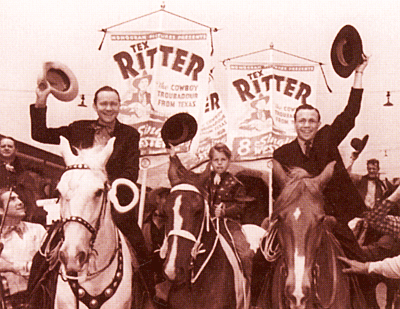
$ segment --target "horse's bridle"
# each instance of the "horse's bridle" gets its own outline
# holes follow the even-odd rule
[[[330,249],[331,258],[333,262],[333,287],[331,297],[327,304],[323,304],[321,299],[317,290],[317,281],[319,274],[319,266],[314,259],[313,261],[312,272],[312,284],[315,291],[315,296],[317,304],[320,308],[327,309],[331,307],[336,298],[338,281],[337,280],[337,265],[335,262],[335,256],[333,240],[330,238],[335,237],[327,231],[323,231],[327,236]],[[285,260],[284,255],[281,254],[281,249],[279,246],[275,245],[274,249],[272,249],[277,233],[277,220],[275,220],[269,227],[268,231],[271,236],[266,242],[267,243],[262,251],[267,261],[272,262],[277,260],[281,255],[283,260],[282,265],[280,265],[279,274],[279,278],[278,282],[279,286],[284,285],[282,284],[286,281],[281,278],[286,278],[288,273],[287,268],[287,263]],[[280,308],[285,308],[286,300],[283,294],[278,296]]]
[[[194,245],[191,251],[191,265],[192,265],[198,254],[206,252],[202,247],[201,238],[206,225],[206,230],[209,231],[210,214],[209,210],[209,206],[206,200],[203,199],[205,204],[204,209],[204,213],[202,222],[199,233],[197,237],[190,232],[186,230],[180,229],[174,229],[170,231],[166,236],[164,240],[163,248],[161,250],[166,250],[165,246],[167,246],[167,243],[170,236],[176,236],[192,241]],[[199,194],[203,197],[198,189],[194,186],[187,184],[180,184],[175,186],[171,189],[171,193],[178,190],[189,191],[194,192]],[[204,262],[199,270],[195,276],[192,274],[191,283],[193,284],[197,279],[207,263],[211,257],[214,250],[218,241],[218,237],[216,237],[213,247],[207,258]]]
[[[108,188],[107,183],[104,183],[103,198],[102,197],[101,208],[99,214],[93,227],[88,221],[81,217],[76,216],[72,216],[68,218],[61,218],[61,225],[62,231],[65,224],[69,222],[75,222],[80,224],[84,226],[91,234],[90,244],[90,248],[93,249],[94,242],[95,242],[100,225],[101,220],[105,213],[105,206],[107,202],[107,196]],[[91,169],[87,164],[74,164],[66,167],[65,172],[69,170],[76,169]]]

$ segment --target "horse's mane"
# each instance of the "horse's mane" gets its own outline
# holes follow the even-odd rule
[[[272,215],[272,219],[274,219],[279,215],[285,212],[289,207],[287,206],[295,204],[303,208],[309,205],[311,205],[310,209],[316,213],[323,213],[322,205],[323,199],[322,192],[316,191],[312,188],[309,181],[312,177],[308,172],[303,169],[298,167],[294,167],[289,170],[288,174],[290,178],[281,192],[274,204],[274,210]],[[322,203],[318,203],[319,200]]]

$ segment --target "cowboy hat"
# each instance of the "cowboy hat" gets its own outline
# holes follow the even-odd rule
[[[197,129],[197,123],[194,117],[187,113],[179,113],[172,116],[166,120],[162,127],[161,131],[161,135],[164,142],[168,149],[170,143],[175,146],[190,140],[196,135]]]
[[[368,133],[367,135],[364,136],[362,140],[361,140],[358,138],[353,138],[350,143],[353,148],[354,148],[356,152],[361,153],[361,152],[364,148],[365,147],[369,137]]]
[[[146,78],[147,79],[148,79],[149,84],[151,83],[152,79],[152,75],[148,74],[147,74],[146,70],[144,70],[141,77],[137,77],[136,80],[135,78],[132,84],[134,87],[138,89],[139,88],[138,86],[141,80]]]
[[[50,92],[59,100],[67,102],[67,101],[71,101],[77,96],[79,87],[77,79],[71,70],[65,65],[61,63],[57,62],[45,62],[43,65],[43,74],[38,80],[38,85],[42,90],[47,88],[46,80],[50,85],[51,90]]]
[[[363,55],[362,41],[360,35],[354,27],[350,25],[346,25],[340,30],[335,39],[332,45],[331,52],[331,61],[334,69],[337,74],[342,77],[345,78],[349,77],[356,67],[363,62],[362,53]]]

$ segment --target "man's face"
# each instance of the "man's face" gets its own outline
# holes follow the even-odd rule
[[[12,140],[5,138],[1,140],[0,145],[0,153],[3,157],[8,158],[12,156],[16,153],[16,148],[13,140]]]
[[[379,174],[379,169],[377,165],[375,164],[367,164],[367,168],[368,176],[371,178],[377,178]]]
[[[10,197],[10,192],[5,192],[0,197],[2,205],[3,205],[1,209],[0,208],[0,213],[3,214],[6,206],[9,199],[10,198],[9,204],[8,205],[7,216],[14,218],[21,218],[21,219],[26,215],[25,208],[25,207],[22,201],[20,200],[18,195],[14,192],[12,192]]]
[[[149,83],[149,80],[146,78],[144,78],[139,82],[138,87],[141,91],[146,91],[148,87]]]
[[[211,160],[211,164],[213,168],[216,173],[221,174],[227,170],[229,166],[230,162],[229,158],[226,156],[224,152],[214,151],[213,154],[213,156]]]
[[[116,119],[119,113],[120,108],[120,104],[118,96],[115,92],[111,91],[100,91],[97,96],[97,102],[93,106],[99,117],[100,123],[107,124],[112,124]]]
[[[318,119],[318,115],[317,111],[313,110],[304,109],[300,110],[299,110],[296,116],[295,123],[295,127],[297,134],[298,138],[303,141],[305,141],[312,140],[315,136],[317,132],[320,125],[320,121]]]

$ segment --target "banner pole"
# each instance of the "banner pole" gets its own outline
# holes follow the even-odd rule
[[[140,194],[139,208],[138,217],[138,224],[140,228],[142,230],[144,213],[145,203],[146,192],[147,178],[147,172],[150,165],[150,160],[147,158],[142,158],[141,161],[142,175],[142,180]]]
[[[273,166],[273,161],[272,158],[269,162],[269,171],[270,169],[269,176],[269,218],[271,221],[271,218],[273,210]],[[271,41],[269,51],[270,49],[269,60],[270,64],[273,65],[273,59],[274,45]],[[275,109],[274,104],[275,104],[274,99],[274,95],[276,87],[275,86],[271,92],[271,111],[272,113]]]

